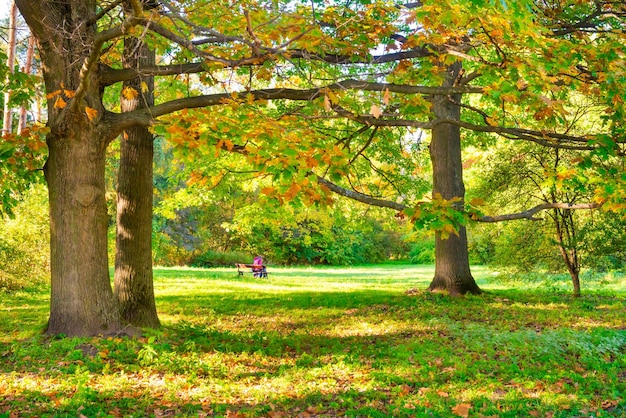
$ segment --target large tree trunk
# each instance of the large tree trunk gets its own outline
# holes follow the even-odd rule
[[[104,171],[105,167],[104,148],[92,126],[75,118],[71,127],[61,133],[53,131],[48,135],[49,157],[45,167],[45,174],[49,190],[51,229],[51,290],[50,315],[47,332],[54,335],[85,336],[114,333],[119,330],[119,315],[111,287],[107,259],[107,229],[108,219],[105,201]]]
[[[119,302],[122,318],[133,325],[141,327],[160,327],[160,322],[157,315],[153,285],[152,252],[153,157],[153,137],[146,127],[135,127],[124,132],[121,141],[120,168],[118,174],[117,199],[117,219],[115,277],[115,294]],[[122,95],[122,111],[129,111],[153,105],[153,78],[148,78],[137,78],[124,83],[124,88],[132,88],[134,92],[140,93],[137,97],[127,93]],[[125,41],[125,67],[152,66],[155,62],[155,53],[145,46],[141,40],[128,37]]]
[[[455,225],[459,234],[452,234],[447,238],[443,239],[440,233],[436,233],[435,260],[435,275],[429,287],[431,291],[446,291],[453,295],[470,293],[477,294],[481,292],[470,272],[466,228],[461,225]],[[462,174],[460,130],[458,126],[450,124],[440,124],[433,129],[430,147],[430,155],[433,167],[433,196],[439,194],[445,199],[460,198],[458,205],[462,207],[465,191]],[[449,98],[445,96],[437,96],[432,99],[434,113],[437,119],[460,120],[460,107],[456,104],[462,100],[460,96]],[[460,69],[460,64],[455,64],[449,68],[450,73],[446,84],[451,85],[458,76]]]
[[[51,248],[51,288],[50,315],[47,328],[47,334],[74,336],[89,336],[120,332],[119,310],[112,291],[108,267],[107,246],[107,233],[108,217],[105,202],[105,153],[110,129],[99,125],[104,112],[97,72],[85,75],[81,70],[90,51],[86,46],[92,45],[95,37],[95,25],[85,23],[96,11],[95,2],[49,2],[39,6],[24,0],[17,0],[17,4],[26,20],[37,43],[42,61],[42,67],[48,101],[48,126],[50,130],[47,139],[49,154],[44,170],[49,189]],[[88,116],[87,107],[96,112],[95,116]],[[75,96],[80,82],[82,86],[81,94]]]

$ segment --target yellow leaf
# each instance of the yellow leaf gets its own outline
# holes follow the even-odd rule
[[[382,112],[380,108],[376,105],[372,105],[370,111],[370,112],[375,118],[379,118],[381,116]]]
[[[484,200],[480,198],[472,198],[470,201],[470,205],[475,206],[481,206],[485,204]]]
[[[67,104],[60,96],[55,100],[54,107],[57,108],[64,108]]]
[[[85,107],[85,111],[90,121],[93,122],[96,117],[97,117],[98,113],[99,112],[95,109],[87,106]]]
[[[459,404],[452,408],[452,413],[458,416],[460,416],[466,418],[469,416],[469,410],[473,407],[469,404]]]
[[[335,91],[330,90],[326,90],[328,91],[326,92],[329,98],[332,103],[338,103],[339,101],[337,97],[334,92]]]
[[[149,89],[147,83],[144,81],[142,81],[141,84],[141,89],[143,93],[147,92]]]
[[[122,92],[122,96],[128,100],[133,100],[137,98],[139,94],[137,90],[132,87],[128,86],[127,86],[123,88]]]

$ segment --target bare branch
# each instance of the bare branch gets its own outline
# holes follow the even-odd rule
[[[569,203],[545,203],[536,206],[528,210],[516,213],[503,215],[485,216],[479,218],[478,221],[492,223],[512,220],[525,219],[536,221],[544,219],[534,217],[535,214],[543,210],[550,209],[586,210],[596,209],[601,207],[601,205],[597,203],[571,204]]]

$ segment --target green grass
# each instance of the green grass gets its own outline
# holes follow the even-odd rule
[[[0,417],[29,416],[159,416],[222,416],[237,417],[348,416],[593,417],[626,416],[626,279],[620,275],[596,276],[583,284],[584,297],[571,298],[565,278],[544,278],[546,283],[497,281],[494,274],[485,268],[474,268],[474,275],[486,294],[453,299],[424,291],[433,275],[432,266],[383,265],[347,268],[271,268],[269,280],[237,277],[235,269],[156,268],[155,290],[163,328],[135,339],[119,338],[58,339],[41,336],[48,308],[47,290],[0,294]]]

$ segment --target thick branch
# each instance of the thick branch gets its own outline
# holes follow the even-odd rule
[[[102,86],[109,86],[116,83],[133,79],[137,77],[162,76],[199,73],[207,70],[203,63],[189,63],[187,64],[155,66],[149,67],[116,69],[107,66],[101,65],[100,76],[100,82]]]
[[[252,95],[255,100],[261,100],[284,99],[302,101],[309,101],[321,96],[330,90],[345,90],[388,91],[409,94],[449,95],[462,92],[467,93],[483,91],[479,88],[465,86],[437,87],[402,85],[379,83],[373,83],[350,79],[322,87],[303,90],[283,88],[265,89],[231,93],[223,93],[185,98],[171,101],[149,108],[122,114],[107,113],[109,123],[106,129],[115,129],[109,132],[115,136],[124,130],[132,126],[146,126],[154,123],[156,118],[187,108],[196,108],[220,105],[239,96],[244,97]]]

